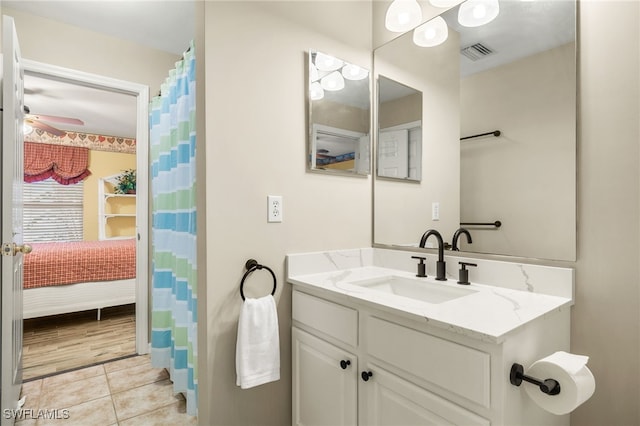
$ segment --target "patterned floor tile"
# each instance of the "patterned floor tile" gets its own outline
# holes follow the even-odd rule
[[[148,413],[157,409],[176,403],[182,399],[182,395],[174,395],[173,390],[173,385],[170,380],[166,380],[142,386],[112,395],[117,415],[119,421],[125,420],[139,415]]]
[[[143,364],[137,365],[127,368],[107,373],[107,378],[111,391],[113,394],[137,387],[143,385],[159,381],[168,379],[169,376],[165,369],[152,368],[148,362]]]
[[[39,409],[46,409],[50,410],[59,409],[76,405],[106,396],[110,394],[105,374],[99,376],[73,381],[62,386],[48,386],[44,383],[40,401],[40,405]]]

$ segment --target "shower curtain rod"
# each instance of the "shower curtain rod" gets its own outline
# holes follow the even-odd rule
[[[500,136],[501,135],[501,131],[499,130],[495,130],[495,131],[483,133],[465,137],[460,138],[461,142],[463,140],[475,138],[485,136],[492,135],[496,137]]]

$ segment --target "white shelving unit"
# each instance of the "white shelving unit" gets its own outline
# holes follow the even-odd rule
[[[136,220],[135,205],[134,201],[134,212],[120,213],[116,200],[120,199],[135,198],[136,194],[118,194],[112,191],[117,183],[116,178],[119,174],[115,175],[99,178],[98,185],[99,206],[98,210],[99,236],[99,240],[109,240],[135,238],[135,224]],[[124,220],[131,223],[132,235],[112,235],[108,233],[108,225],[111,219],[116,219],[118,218],[129,218]]]

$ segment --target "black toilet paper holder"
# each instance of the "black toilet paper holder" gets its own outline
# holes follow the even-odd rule
[[[510,381],[511,385],[520,386],[523,380],[524,381],[537,385],[543,393],[550,395],[555,395],[559,394],[561,389],[559,382],[554,379],[550,379],[540,380],[524,374],[524,369],[522,365],[517,363],[514,363],[511,368],[510,375]]]

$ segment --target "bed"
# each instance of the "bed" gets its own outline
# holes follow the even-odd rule
[[[98,241],[31,243],[33,251],[24,257],[23,294],[23,319],[94,309],[98,309],[98,321],[100,317],[100,309],[107,307],[135,303],[136,243],[134,239]]]

